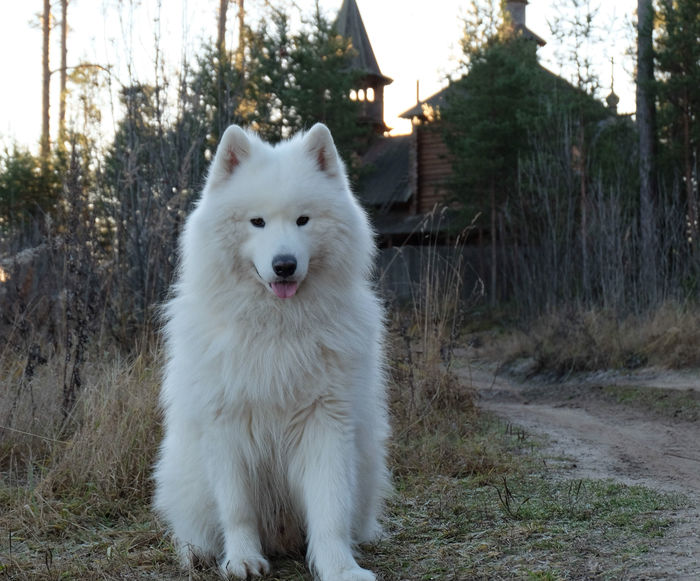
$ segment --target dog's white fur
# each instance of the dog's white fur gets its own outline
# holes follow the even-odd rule
[[[267,555],[307,548],[308,562],[321,581],[368,581],[376,576],[358,565],[353,555],[353,545],[376,538],[380,530],[377,520],[390,485],[385,461],[388,427],[383,366],[383,312],[369,281],[374,253],[372,233],[366,216],[349,190],[345,172],[327,128],[319,123],[306,133],[274,147],[233,125],[223,135],[198,206],[188,218],[181,240],[181,265],[173,299],[167,304],[165,333],[167,362],[161,396],[165,433],[155,471],[155,508],[171,529],[185,567],[197,559],[216,560],[223,575],[242,578],[268,573]],[[296,271],[282,282],[272,263],[281,255],[296,259]],[[276,288],[290,289],[280,297]]]

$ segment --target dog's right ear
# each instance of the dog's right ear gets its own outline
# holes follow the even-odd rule
[[[208,182],[216,182],[224,180],[232,174],[240,164],[244,162],[250,155],[250,141],[247,135],[243,129],[236,125],[232,125],[227,128],[222,137],[218,146],[214,160],[211,166]]]

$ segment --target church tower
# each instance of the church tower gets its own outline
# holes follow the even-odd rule
[[[546,41],[533,32],[527,27],[526,20],[526,8],[528,4],[528,0],[508,0],[506,3],[506,11],[509,13],[511,20],[516,32],[523,35],[525,38],[536,41],[540,47],[545,45]]]
[[[355,0],[344,0],[334,25],[339,34],[351,40],[352,46],[356,52],[351,65],[353,69],[361,73],[358,86],[351,92],[351,99],[361,102],[360,122],[372,125],[376,133],[381,134],[389,130],[384,121],[384,87],[394,80],[383,75],[380,70]]]

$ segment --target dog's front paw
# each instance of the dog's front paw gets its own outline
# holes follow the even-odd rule
[[[219,569],[222,576],[227,579],[245,579],[249,576],[261,576],[270,573],[270,566],[267,560],[261,554],[251,554],[249,555],[227,555],[221,564]]]
[[[349,570],[346,569],[330,575],[324,575],[320,577],[324,581],[376,581],[376,577],[375,574],[368,570],[359,567],[359,566]]]

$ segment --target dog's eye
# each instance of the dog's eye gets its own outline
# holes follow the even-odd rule
[[[309,217],[307,216],[301,216],[297,219],[296,224],[299,226],[303,226],[307,224],[309,220]]]
[[[265,225],[265,220],[261,218],[257,217],[251,219],[250,222],[254,227],[259,228],[263,228]]]

